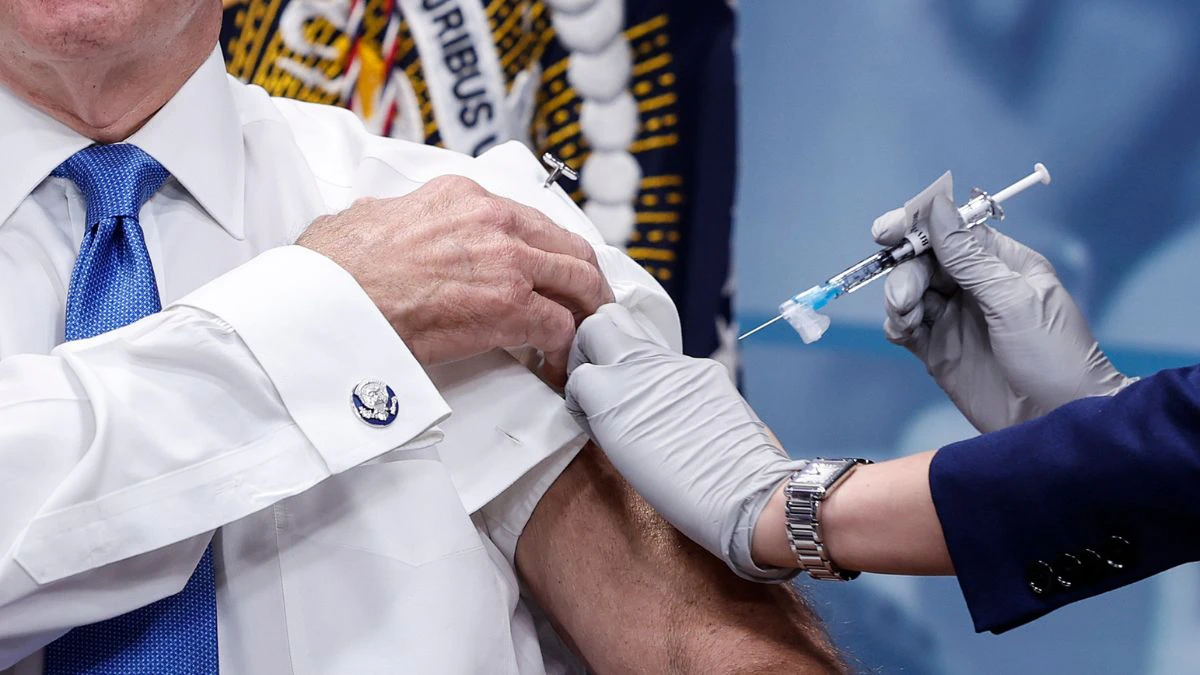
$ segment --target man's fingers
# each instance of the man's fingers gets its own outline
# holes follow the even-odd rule
[[[587,240],[558,226],[538,210],[508,199],[497,197],[500,207],[509,211],[512,217],[509,234],[519,239],[541,255],[535,255],[531,269],[534,283],[539,292],[570,306],[576,312],[578,320],[590,315],[596,308],[614,299],[611,289],[601,273],[595,251]]]
[[[614,295],[599,268],[586,261],[567,255],[550,253],[537,249],[529,249],[531,263],[527,271],[536,292],[561,304],[571,310],[577,322],[590,316],[603,305],[612,301]]]
[[[904,237],[908,229],[908,224],[904,208],[900,207],[887,212],[876,219],[873,223],[871,233],[876,242],[885,246],[891,246],[900,242]]]
[[[543,354],[543,362],[541,368],[541,373],[545,380],[554,388],[561,389],[566,386],[568,375],[568,366],[567,366],[570,350],[565,351],[548,352]]]
[[[581,236],[560,227],[538,210],[515,201],[501,197],[497,197],[501,204],[512,211],[516,218],[514,235],[533,247],[551,253],[566,255],[589,262],[598,268],[598,262],[594,250],[589,242]]]
[[[567,362],[575,332],[575,321],[570,311],[560,304],[536,293],[532,293],[524,316],[514,317],[513,320],[524,322],[523,331],[525,343],[543,352],[545,359],[544,367],[550,372],[558,373],[565,377]]]

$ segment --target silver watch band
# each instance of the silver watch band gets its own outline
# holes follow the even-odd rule
[[[830,460],[817,459],[818,462],[842,464],[827,477],[822,484],[813,484],[800,479],[805,470],[794,472],[785,488],[785,518],[788,540],[800,568],[814,579],[836,581],[848,581],[857,577],[860,572],[842,570],[833,565],[824,546],[819,516],[820,504],[832,490],[858,466],[871,461],[862,459]]]

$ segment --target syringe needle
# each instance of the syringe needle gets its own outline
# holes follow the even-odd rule
[[[757,332],[758,332],[783,318],[783,314],[780,314],[764,323],[741,335],[737,338],[739,341],[744,339]]]

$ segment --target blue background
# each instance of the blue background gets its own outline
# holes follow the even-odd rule
[[[1084,310],[1116,366],[1133,375],[1200,360],[1200,311],[1191,295],[1200,282],[1200,127],[1200,3],[1160,0],[915,0],[907,2],[743,0],[739,5],[740,157],[735,243],[738,320],[744,329],[772,316],[779,302],[874,251],[868,229],[875,216],[904,202],[947,169],[953,170],[958,201],[975,185],[994,191],[1029,173],[1035,160],[1048,164],[1055,181],[1010,201],[1004,230],[1047,254]],[[849,585],[805,585],[838,640],[866,670],[964,675],[988,673],[1200,673],[1200,566],[1187,566],[1103,597],[1081,602],[1003,636],[975,635],[954,580],[867,576]],[[909,354],[882,339],[882,282],[832,305],[833,325],[821,343],[805,346],[788,326],[778,324],[743,343],[744,386],[752,403],[794,456],[864,455],[880,460],[938,446],[974,433]]]

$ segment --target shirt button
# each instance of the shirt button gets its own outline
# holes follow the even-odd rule
[[[398,413],[398,398],[390,386],[380,381],[374,380],[364,380],[352,389],[351,401],[354,411],[362,421],[372,426],[383,427],[390,425],[396,418]]]
[[[1053,586],[1056,582],[1056,576],[1055,571],[1050,564],[1042,560],[1038,560],[1030,564],[1026,569],[1025,575],[1027,583],[1030,589],[1035,595],[1042,596],[1048,594],[1053,588]]]

